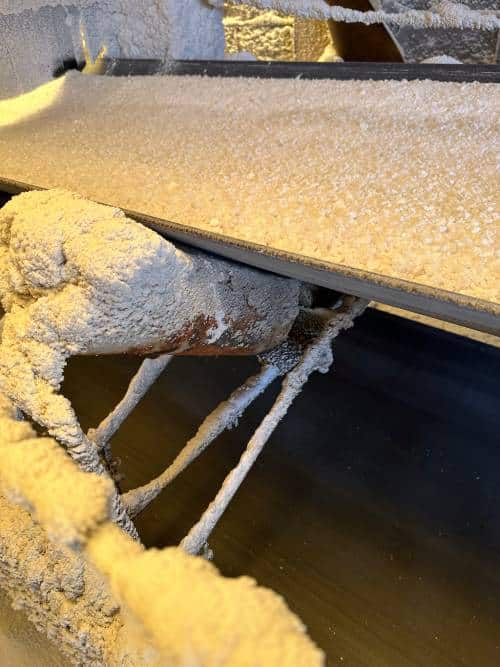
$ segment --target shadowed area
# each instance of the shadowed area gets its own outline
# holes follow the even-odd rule
[[[499,350],[372,310],[336,342],[335,370],[325,376],[315,375],[275,433],[212,536],[215,561],[225,575],[248,574],[281,593],[306,624],[314,640],[327,652],[330,664],[395,667],[428,664],[439,666],[476,664],[480,655],[482,667],[497,666],[500,654],[500,578],[496,564],[500,550],[500,524],[497,378],[500,370]],[[253,359],[177,358],[115,437],[115,452],[122,458],[125,490],[147,481],[168,465],[208,412],[257,367]],[[147,546],[176,544],[198,518],[239,455],[272,400],[272,392],[256,402],[238,428],[223,435],[143,513],[139,520],[140,531]],[[110,358],[70,360],[63,391],[70,397],[85,426],[95,425],[120,398],[139,359]]]

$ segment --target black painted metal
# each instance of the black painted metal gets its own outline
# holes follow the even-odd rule
[[[184,75],[194,75],[234,77],[283,78],[358,80],[418,80],[429,79],[438,81],[463,82],[500,83],[500,67],[495,65],[379,63],[355,62],[337,62],[333,63],[301,62],[225,61],[181,60],[165,64],[159,60],[146,60],[108,59],[104,58],[90,71],[97,73],[118,76],[163,74]]]
[[[496,83],[500,83],[500,67],[492,65],[455,65],[351,62],[347,63],[312,63],[279,62],[201,61],[178,61],[172,68],[172,73],[185,75],[190,74],[203,74],[209,76],[243,76],[277,78],[336,79],[347,80],[358,79],[389,80],[405,80],[429,79],[441,81],[468,82],[474,81]]]

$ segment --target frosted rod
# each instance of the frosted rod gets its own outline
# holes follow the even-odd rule
[[[361,314],[368,304],[360,299],[348,300],[339,312],[333,310],[320,335],[306,348],[300,361],[285,377],[281,390],[274,404],[259,426],[250,440],[238,464],[226,477],[219,491],[202,516],[179,545],[191,554],[198,554],[206,545],[208,538],[269,438],[281,420],[286,414],[293,401],[300,393],[304,385],[314,371],[327,372],[333,360],[331,344],[340,331],[352,327],[354,318]]]
[[[130,491],[122,496],[122,500],[129,516],[134,517],[146,508],[148,504],[153,501],[166,486],[170,483],[220,435],[224,430],[232,427],[251,403],[279,376],[280,372],[276,366],[265,365],[259,373],[249,378],[224,401],[219,404],[204,420],[193,437],[187,443],[174,460],[160,475],[146,484]]]

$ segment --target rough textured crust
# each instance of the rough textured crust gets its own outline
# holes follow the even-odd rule
[[[75,74],[47,85],[59,88],[53,102],[41,115],[0,128],[1,171],[6,177],[47,186],[77,187],[85,196],[186,225],[311,258],[490,301],[500,302],[498,244],[498,124],[499,88],[496,84],[425,81],[356,81],[230,78],[175,76],[143,77],[92,77]],[[96,161],[106,172],[106,179],[94,175]]]
[[[224,579],[210,563],[188,555],[179,548],[146,550],[103,516],[98,501],[93,508],[93,500],[100,497],[102,479],[79,470],[56,445],[44,447],[44,465],[37,468],[40,484],[37,490],[24,477],[30,462],[30,451],[39,445],[8,402],[3,397],[0,403],[2,426],[0,439],[0,585],[6,589],[16,606],[25,610],[38,628],[49,636],[78,665],[185,665],[187,661],[208,666],[316,666],[323,664],[323,655],[311,642],[298,618],[288,610],[283,599],[270,591],[259,587],[250,578]],[[9,447],[25,447],[25,468],[4,454]],[[61,477],[56,483],[67,492],[52,494],[46,485],[54,481],[52,472],[61,469]],[[72,499],[72,490],[85,484],[89,497],[87,502],[77,494]],[[30,508],[32,514],[6,500],[6,495]],[[71,509],[79,498],[81,510],[72,516]],[[51,502],[54,513],[46,511]],[[81,532],[80,523],[87,527]]]
[[[296,281],[267,274],[202,254],[180,250],[153,231],[125,217],[121,210],[88,201],[76,194],[60,190],[20,194],[0,209],[0,297],[5,310],[0,347],[0,389],[22,409],[74,452],[85,439],[69,402],[59,392],[67,357],[77,354],[133,353],[147,355],[161,352],[209,354],[254,354],[273,347],[285,339],[299,311],[300,284]],[[97,470],[90,462],[87,469]]]

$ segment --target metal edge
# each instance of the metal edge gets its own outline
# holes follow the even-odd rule
[[[177,61],[169,68],[168,72],[176,75],[203,74],[207,76],[242,76],[266,78],[286,78],[360,80],[417,80],[428,79],[438,81],[500,83],[500,67],[493,65],[439,64],[377,63],[355,62],[336,62],[330,63],[300,62],[208,61]]]
[[[168,238],[235,261],[277,274],[373,300],[496,335],[500,335],[500,304],[495,303],[444,290],[427,287],[419,284],[336,264],[325,262],[212,233],[123,208],[126,215]],[[11,194],[32,190],[45,190],[41,187],[0,177],[0,189]]]
[[[496,65],[384,63],[350,62],[317,63],[311,62],[200,60],[182,60],[163,62],[159,60],[123,59],[102,58],[88,69],[89,73],[119,76],[164,74],[175,75],[192,75],[234,77],[327,79],[350,80],[422,80],[427,79],[446,82],[465,82],[500,83],[500,68]]]
[[[127,215],[171,239],[263,270],[394,306],[500,336],[500,305],[447,291],[431,288],[378,274],[363,272],[357,269],[320,261],[274,249],[270,253],[268,248],[208,233],[193,234],[192,230],[176,223],[160,220],[130,211],[125,211]]]

